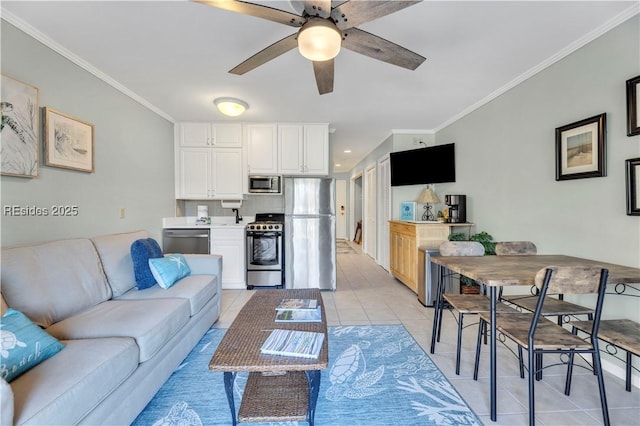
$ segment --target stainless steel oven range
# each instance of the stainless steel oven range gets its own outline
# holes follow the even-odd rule
[[[285,283],[284,264],[284,214],[278,213],[260,213],[255,216],[255,221],[247,225],[246,230],[247,248],[246,259],[247,269],[246,282],[248,290],[257,287],[271,287],[284,288]]]

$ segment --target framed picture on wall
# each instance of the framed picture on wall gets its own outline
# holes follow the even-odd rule
[[[635,158],[633,159],[626,160],[626,191],[627,215],[633,215],[640,216],[640,158]]]
[[[94,125],[54,110],[50,108],[44,108],[45,138],[45,165],[92,173],[94,169]]]
[[[576,122],[555,129],[556,141],[556,181],[565,180],[606,176],[605,165],[605,157],[606,113],[605,113]]]
[[[0,174],[31,178],[38,176],[39,168],[39,112],[38,99],[39,93],[37,88],[2,74],[1,79],[1,92],[0,96],[2,115],[2,122],[0,131],[1,151],[1,157]]]
[[[632,136],[640,134],[640,98],[639,94],[640,90],[640,76],[636,77],[626,81],[627,107],[627,132],[628,136]]]

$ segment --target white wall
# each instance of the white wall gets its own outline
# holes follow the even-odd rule
[[[82,237],[141,229],[147,229],[156,239],[161,237],[161,217],[174,216],[173,124],[152,112],[6,22],[1,22],[1,57],[2,73],[37,87],[40,107],[49,107],[94,124],[95,146],[95,173],[86,173],[44,166],[41,155],[39,176],[33,179],[5,176],[0,178],[3,213],[1,217],[1,246],[71,237]],[[4,207],[13,205],[49,208],[53,205],[77,205],[79,213],[76,217],[14,217],[4,214]],[[120,208],[125,208],[125,219],[119,219]]]

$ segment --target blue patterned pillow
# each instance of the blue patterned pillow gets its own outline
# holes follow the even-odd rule
[[[0,325],[0,375],[8,382],[47,359],[51,357],[63,349],[65,345],[47,333],[31,321],[22,313],[13,309],[9,308],[2,317]]]
[[[133,264],[136,283],[139,290],[145,289],[151,287],[157,283],[151,271],[149,265],[149,259],[154,258],[160,258],[164,256],[158,242],[151,238],[146,239],[140,239],[133,242],[130,250]]]
[[[183,255],[179,254],[170,254],[162,258],[155,258],[149,259],[149,265],[154,278],[162,288],[167,289],[173,285],[177,281],[189,275],[191,271]]]

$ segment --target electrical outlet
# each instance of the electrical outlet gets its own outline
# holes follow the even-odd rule
[[[120,219],[124,219],[126,216],[126,211],[124,207],[121,207],[120,210]]]

